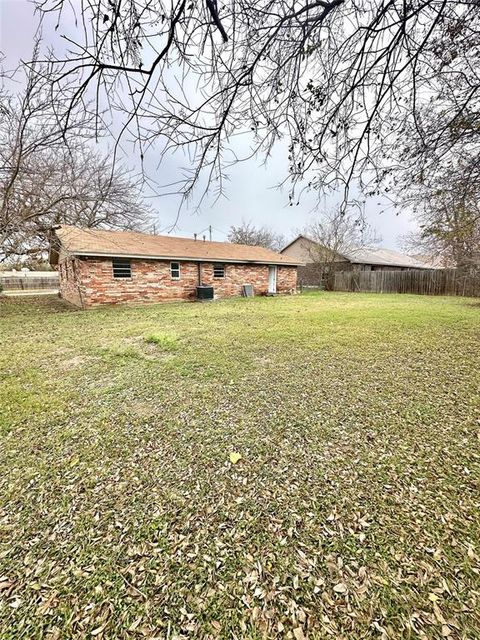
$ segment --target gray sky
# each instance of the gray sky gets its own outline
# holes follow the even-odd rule
[[[281,190],[275,187],[287,176],[287,154],[283,145],[279,144],[264,167],[263,158],[251,159],[230,169],[225,197],[213,204],[213,199],[206,201],[198,213],[194,201],[178,215],[179,199],[175,196],[154,197],[150,200],[157,214],[157,231],[167,232],[176,223],[172,233],[176,235],[191,235],[213,225],[213,240],[224,240],[230,226],[239,224],[242,220],[251,221],[256,225],[267,225],[290,238],[311,219],[318,197],[316,193],[310,193],[303,196],[298,206],[288,207],[287,188]],[[32,49],[33,39],[38,23],[32,3],[27,0],[0,0],[0,49],[5,57],[4,68],[14,69],[21,59],[29,59]],[[400,248],[399,238],[415,227],[407,211],[400,213],[389,206],[387,201],[378,197],[366,201],[365,214],[367,222],[374,227],[382,238],[382,245],[389,248]],[[157,169],[155,155],[151,153],[147,160],[147,171],[164,185],[179,179],[179,161],[174,156]],[[44,46],[59,46],[59,34],[46,25],[44,29]],[[321,207],[330,208],[339,200],[338,195],[320,199]],[[127,163],[135,169],[135,159],[127,157]]]

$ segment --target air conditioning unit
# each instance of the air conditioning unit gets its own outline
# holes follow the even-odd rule
[[[214,298],[214,290],[213,286],[201,285],[196,287],[196,294],[197,300],[203,301],[208,300],[213,300]]]

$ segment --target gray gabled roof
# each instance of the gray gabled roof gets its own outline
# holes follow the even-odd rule
[[[432,267],[412,257],[390,249],[380,248],[359,248],[344,253],[345,257],[351,262],[357,264],[366,264],[401,267],[426,269]]]

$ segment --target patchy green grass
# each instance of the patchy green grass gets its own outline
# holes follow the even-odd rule
[[[73,313],[56,298],[8,299],[0,301],[0,632],[1,640],[91,638],[359,639],[438,638],[480,638],[480,457],[480,304],[472,299],[325,293],[294,297],[227,301],[209,305],[183,304],[112,308]],[[234,465],[229,458],[234,451],[242,456]]]
[[[176,351],[179,345],[176,336],[170,334],[160,333],[156,333],[145,337],[146,344],[152,344],[158,347],[162,350],[167,351]]]

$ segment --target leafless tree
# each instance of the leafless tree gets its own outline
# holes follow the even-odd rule
[[[323,281],[327,289],[331,288],[333,275],[336,270],[343,267],[351,255],[357,250],[363,247],[372,246],[379,243],[380,239],[372,227],[359,217],[358,212],[344,212],[340,207],[329,212],[325,212],[317,216],[305,227],[303,234],[307,240],[306,246],[309,258],[309,268],[320,284]]]
[[[474,99],[480,85],[480,67],[478,63],[479,35],[470,42],[473,54],[471,66],[462,65],[455,74],[443,73],[437,79],[437,84],[442,96],[441,101],[433,100],[429,108],[418,109],[416,129],[411,131],[397,151],[403,170],[392,175],[389,181],[395,199],[400,206],[407,206],[414,210],[421,231],[407,239],[410,247],[462,268],[470,268],[480,262],[480,112],[478,101]],[[441,55],[447,65],[457,67],[455,61],[462,53],[462,38],[459,44],[448,42],[441,47]],[[472,100],[465,99],[470,95]]]
[[[272,229],[266,226],[259,227],[255,227],[252,222],[242,221],[241,225],[237,226],[231,226],[228,235],[228,240],[233,243],[265,247],[279,252],[287,243],[284,235],[277,233]]]
[[[187,197],[196,185],[209,186],[221,193],[225,177],[225,165],[232,160],[232,137],[248,129],[252,134],[252,153],[269,154],[277,139],[288,139],[292,205],[297,198],[300,185],[322,189],[343,184],[347,201],[348,188],[353,178],[359,178],[364,188],[379,188],[387,173],[402,167],[396,151],[411,130],[421,130],[420,116],[427,108],[442,113],[444,77],[453,87],[458,78],[466,79],[455,95],[455,107],[448,117],[452,127],[468,109],[478,112],[478,86],[480,15],[477,0],[305,0],[230,0],[221,5],[214,0],[199,2],[152,0],[83,0],[79,4],[61,0],[36,0],[42,14],[54,14],[60,25],[69,24],[67,55],[56,51],[50,76],[55,91],[68,99],[66,108],[56,110],[63,127],[68,128],[72,111],[93,99],[92,111],[103,122],[105,108],[113,113],[116,139],[132,135],[140,158],[157,142],[162,156],[178,150],[188,158],[190,170],[175,187]],[[449,147],[448,131],[438,130],[436,146]],[[74,12],[77,30],[68,16]]]
[[[456,168],[435,173],[433,183],[431,180],[418,182],[415,189],[410,188],[408,200],[410,205],[414,207],[419,225],[419,231],[410,235],[406,242],[411,250],[419,251],[436,258],[440,258],[447,264],[452,264],[462,269],[480,268],[480,168],[476,162],[473,166],[459,163]]]
[[[57,224],[75,224],[88,227],[101,226],[117,228],[132,228],[142,224],[148,218],[149,208],[142,200],[138,183],[121,167],[113,168],[111,160],[90,147],[87,140],[92,135],[87,121],[72,118],[67,134],[73,134],[67,143],[51,110],[51,104],[41,75],[30,69],[22,95],[13,95],[3,87],[4,100],[0,112],[0,261],[26,256],[36,258],[45,252],[48,229]]]

